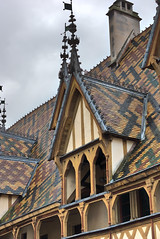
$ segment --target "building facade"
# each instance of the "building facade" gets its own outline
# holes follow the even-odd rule
[[[153,25],[141,32],[139,28],[140,17],[133,10],[133,3],[122,0],[116,0],[108,10],[110,32],[111,56],[105,59],[90,71],[83,73],[79,61],[77,50],[79,40],[75,34],[76,30],[75,17],[72,8],[68,26],[70,37],[68,38],[65,33],[63,39],[62,65],[59,73],[60,83],[57,95],[21,119],[8,129],[0,131],[1,146],[0,153],[0,239],[58,239],[62,238],[105,239],[160,239],[160,204],[159,200],[160,190],[160,92],[159,84],[160,74],[160,1],[157,0],[157,7]],[[70,60],[68,60],[68,44],[71,50]]]

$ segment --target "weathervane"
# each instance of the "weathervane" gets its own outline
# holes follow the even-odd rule
[[[71,60],[69,66],[69,73],[78,72],[80,73],[83,70],[80,67],[80,63],[78,59],[79,57],[77,53],[77,48],[76,48],[79,43],[80,42],[78,38],[75,34],[77,30],[77,28],[75,22],[76,21],[75,17],[73,13],[72,4],[72,0],[71,0],[69,5],[69,3],[62,2],[64,3],[64,9],[62,10],[70,10],[71,12],[70,18],[69,21],[70,24],[68,25],[69,26],[65,25],[65,32],[69,31],[71,34],[71,38],[68,38],[68,43],[71,47]]]
[[[0,117],[1,115],[0,122],[0,130],[4,130],[3,131],[5,130],[6,116],[6,111],[5,104],[6,106],[5,99],[1,99],[1,96],[0,98]],[[2,91],[2,86],[0,86],[0,91]]]

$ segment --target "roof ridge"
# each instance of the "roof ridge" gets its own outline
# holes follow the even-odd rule
[[[117,79],[116,79],[113,77],[111,77],[107,78],[107,81],[102,80],[102,77],[101,76],[97,76],[97,78],[91,77],[93,76],[86,76],[88,75],[84,76],[87,78],[91,78],[89,79],[92,80],[96,81],[100,83],[106,84],[106,85],[108,84],[114,86],[119,87],[123,89],[137,93],[146,94],[148,93],[146,89],[147,88],[141,87],[139,87],[130,83],[130,84],[126,82],[121,82]]]
[[[19,119],[13,124],[8,128],[7,129],[6,131],[12,132],[9,130],[17,123],[21,120],[23,119],[30,114],[37,110],[41,107],[43,106],[54,99],[55,97],[56,99],[56,95],[52,97],[48,100],[36,107],[28,113],[27,113]],[[17,133],[19,134],[18,131]]]
[[[88,74],[101,64],[105,61],[110,58],[110,56],[106,56],[106,58],[105,58],[101,61],[95,66],[92,67],[94,68],[92,68],[88,71],[86,72],[85,70],[85,75],[87,75]]]
[[[18,138],[20,138],[20,141],[22,139],[23,140],[32,141],[36,141],[37,140],[37,136],[33,135],[30,135],[14,131],[3,131],[1,132],[0,130],[0,134],[7,135],[13,137],[11,136]]]

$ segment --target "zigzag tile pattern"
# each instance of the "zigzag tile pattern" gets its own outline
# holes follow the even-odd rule
[[[21,200],[18,204],[14,205],[2,219],[1,221],[4,222],[11,220],[17,217],[17,216],[21,216],[52,203],[56,201],[60,200],[61,194],[61,189],[60,178],[59,173],[54,161],[48,161],[48,156],[49,156],[51,140],[53,136],[54,131],[49,131],[49,126],[55,101],[55,98],[53,98],[23,118],[10,128],[9,131],[14,131],[24,134],[33,135],[37,136],[37,142],[33,148],[30,156],[33,158],[39,158],[40,160],[39,164],[34,175],[26,193],[25,197],[21,199]]]
[[[108,129],[108,132],[118,135],[124,136],[132,138],[140,139],[141,137],[142,119],[143,115],[144,95],[139,95],[129,90],[127,91],[119,87],[114,87],[110,84],[103,84],[99,81],[94,80],[92,79],[88,80],[84,80],[84,81],[87,88],[98,111],[106,125]]]
[[[37,162],[28,162],[27,163],[28,159],[24,159],[23,161],[16,160],[14,161],[11,159],[1,159],[0,157],[0,193],[4,194],[8,194],[13,195],[11,194],[18,195],[22,195],[34,171]]]
[[[0,142],[1,148],[0,150],[1,154],[13,156],[21,157],[29,157],[33,146],[35,143],[35,141],[34,140],[30,140],[26,138],[20,137],[16,135],[12,134],[4,133],[6,132],[0,132]]]
[[[115,85],[120,84],[120,85],[124,84],[133,85],[133,87],[144,87],[148,93],[147,124],[145,140],[139,142],[131,154],[126,156],[121,165],[114,176],[115,180],[155,165],[160,162],[160,122],[160,116],[158,112],[159,108],[160,96],[158,80],[155,72],[151,70],[142,70],[141,66],[150,33],[150,27],[134,38],[130,43],[119,64],[118,68],[112,69],[109,67],[110,61],[109,57],[102,62],[87,74],[93,77],[97,78],[103,82],[113,81]],[[3,217],[2,222],[4,222],[15,219],[18,216],[24,215],[37,209],[59,200],[61,195],[60,178],[59,173],[54,161],[48,161],[49,151],[54,132],[49,132],[48,129],[55,100],[54,98],[49,101],[26,116],[11,127],[10,131],[16,131],[19,133],[37,136],[37,142],[32,149],[29,157],[36,158],[40,158],[39,164],[26,193],[25,197],[21,199],[20,203],[13,206],[7,214]],[[121,133],[123,136],[128,135],[131,137],[139,138],[141,119],[141,110],[143,105],[142,98],[134,97],[129,101],[127,94],[119,94],[118,91],[110,90],[93,84],[89,86],[95,99],[94,100],[103,113],[105,119],[109,121],[107,111],[110,111],[110,117],[113,113],[112,119],[114,122],[110,127],[117,132]],[[117,128],[117,116],[121,122],[122,128]],[[128,125],[134,116],[135,117],[133,125]],[[106,110],[103,112],[102,104]],[[107,98],[110,102],[105,102]],[[116,109],[116,115],[113,114]],[[118,96],[120,100],[118,104]]]
[[[92,70],[90,74],[96,76],[102,80],[107,82],[111,78],[120,84],[127,83],[128,85],[131,84],[135,87],[144,88],[148,93],[147,121],[146,136],[145,140],[138,142],[133,152],[125,157],[122,163],[117,171],[114,176],[115,180],[122,177],[126,176],[145,169],[157,164],[160,163],[160,116],[158,112],[159,108],[160,96],[158,79],[156,73],[152,70],[146,69],[142,71],[141,66],[151,30],[151,26],[144,31],[133,39],[129,45],[121,60],[119,67],[116,69],[111,71],[111,68],[105,67],[109,62],[109,58],[99,65]],[[133,112],[134,108],[131,111]]]

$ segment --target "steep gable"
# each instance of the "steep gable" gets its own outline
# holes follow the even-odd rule
[[[82,97],[81,98],[78,105],[76,114],[75,115],[74,121],[71,127],[71,131],[66,152],[67,153],[88,143],[100,137],[99,136],[97,125],[90,112],[87,108],[84,101]]]

